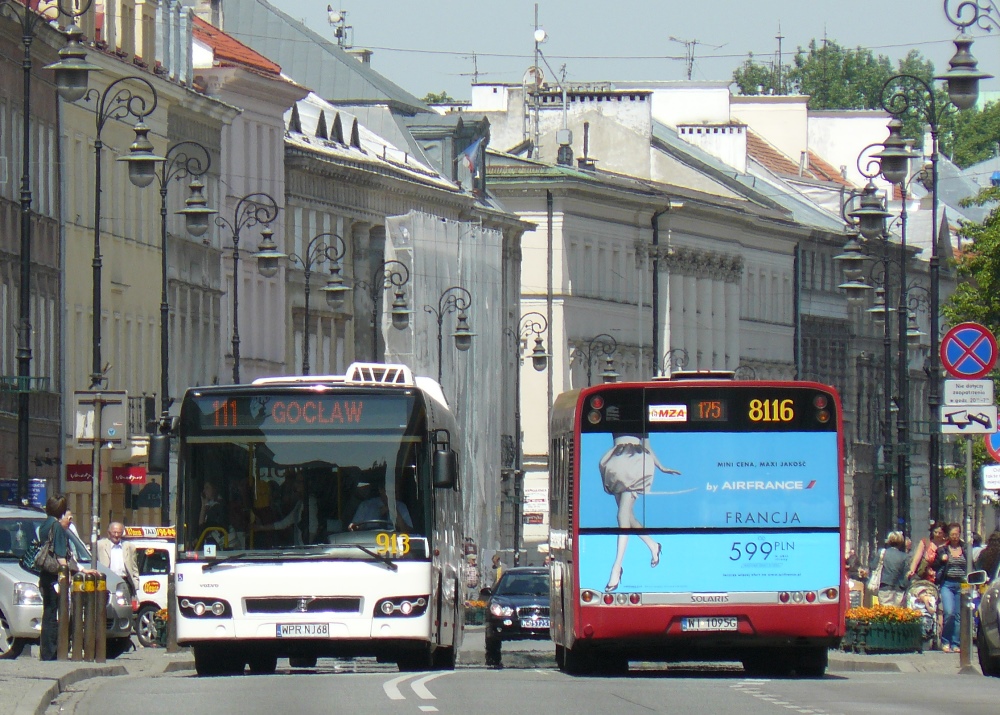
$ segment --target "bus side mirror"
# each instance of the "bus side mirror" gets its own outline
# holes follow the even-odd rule
[[[434,450],[432,463],[433,477],[433,484],[435,488],[454,488],[455,484],[458,467],[458,459],[455,451],[446,447],[443,449],[439,447]]]
[[[169,470],[170,440],[170,434],[155,434],[150,436],[148,470],[153,473],[166,474]]]
[[[981,585],[986,583],[989,581],[989,577],[986,571],[982,570],[977,570],[969,573],[967,577],[967,582],[971,585]]]

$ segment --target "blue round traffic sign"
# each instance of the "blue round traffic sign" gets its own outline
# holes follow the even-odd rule
[[[996,462],[1000,463],[1000,432],[984,435],[986,449],[988,453]]]
[[[993,368],[997,359],[997,342],[991,331],[978,323],[966,322],[955,326],[949,330],[941,341],[940,354],[942,364],[949,374],[958,379],[978,379],[987,375]]]

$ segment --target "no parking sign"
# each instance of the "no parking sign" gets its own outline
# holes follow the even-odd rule
[[[985,376],[993,369],[997,359],[997,342],[991,331],[978,323],[966,322],[951,328],[941,341],[940,354],[942,364],[948,373],[956,378],[976,380]]]

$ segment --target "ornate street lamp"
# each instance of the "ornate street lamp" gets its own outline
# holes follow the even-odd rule
[[[596,348],[605,356],[605,368],[602,374],[603,382],[615,382],[619,376],[614,367],[612,358],[617,350],[617,341],[609,334],[599,334],[588,341],[587,350],[578,347],[577,351],[584,355],[586,362],[587,386],[592,385],[592,374],[593,360],[597,355]]]
[[[912,112],[924,119],[930,130],[931,194],[932,200],[930,268],[931,315],[937,316],[939,309],[940,285],[940,262],[938,242],[938,131],[946,106],[939,106],[933,88],[921,78],[910,74],[899,74],[888,79],[881,90],[881,106],[895,117]],[[928,405],[930,418],[930,436],[928,454],[930,477],[930,514],[936,517],[941,504],[940,451],[940,425],[938,419],[940,400],[939,334],[937,319],[932,317],[930,324],[930,351]],[[976,61],[970,51],[972,39],[963,35],[955,40],[956,52],[949,64],[949,72],[935,78],[946,82],[950,103],[959,109],[969,108],[977,102],[979,80],[992,77],[978,70]],[[948,9],[952,0],[944,0],[944,11],[949,20],[962,30],[973,24],[986,28],[986,23],[997,23],[991,11],[995,8],[990,0],[961,0],[953,10]],[[903,160],[890,154],[883,159],[883,174],[890,182],[898,184]],[[886,144],[887,152],[894,147],[893,129],[890,125],[890,138]]]
[[[241,197],[236,204],[231,221],[220,215],[215,217],[216,225],[229,231],[233,241],[233,280],[232,287],[233,299],[232,332],[233,376],[234,384],[240,384],[240,348],[238,302],[239,272],[239,247],[241,230],[260,224],[266,228],[277,218],[278,208],[276,201],[268,193],[256,192]]]
[[[332,233],[320,233],[309,240],[304,255],[293,253],[286,255],[278,250],[272,239],[273,234],[268,228],[261,232],[263,239],[255,256],[258,261],[258,270],[264,277],[272,277],[277,273],[279,260],[285,259],[294,264],[299,264],[304,269],[304,319],[302,375],[310,375],[310,283],[313,267],[325,262],[330,262],[330,277],[325,287],[320,290],[325,294],[328,305],[335,309],[342,305],[346,293],[352,289],[343,282],[341,261],[346,254],[345,242],[341,237]]]
[[[453,335],[457,351],[466,351],[471,347],[472,339],[475,335],[469,327],[467,311],[471,306],[471,293],[462,286],[450,286],[442,292],[436,309],[431,305],[424,305],[424,310],[435,316],[437,327],[438,379],[440,385],[442,378],[442,339],[443,319],[448,314],[457,312],[456,321],[456,329]]]
[[[372,337],[372,361],[378,361],[378,341],[379,295],[389,289],[393,289],[394,297],[390,311],[392,327],[397,330],[405,330],[409,325],[411,311],[408,307],[403,288],[409,281],[409,271],[405,264],[397,260],[388,260],[381,263],[375,270],[371,281],[361,280],[355,281],[355,287],[366,291],[370,299],[372,307],[371,317]]]
[[[663,355],[662,366],[662,373],[669,377],[675,372],[685,369],[689,362],[689,353],[683,348],[671,348]]]
[[[101,361],[101,320],[102,316],[101,289],[102,256],[100,242],[102,179],[102,153],[103,149],[102,132],[109,119],[123,120],[131,115],[137,119],[134,129],[135,139],[127,154],[117,160],[128,164],[130,182],[141,188],[147,186],[156,179],[156,163],[164,161],[164,157],[154,155],[148,136],[149,129],[144,121],[156,108],[158,100],[156,90],[148,80],[138,75],[133,75],[120,78],[109,84],[102,93],[95,89],[86,90],[82,96],[85,101],[95,100],[96,131],[95,136],[95,200],[94,223],[93,294],[93,329],[91,389],[96,389],[104,382],[104,376]],[[135,93],[127,86],[126,81],[143,85],[152,99]]]

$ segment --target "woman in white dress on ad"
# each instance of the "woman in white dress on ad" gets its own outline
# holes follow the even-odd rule
[[[635,435],[615,434],[613,446],[600,458],[599,467],[604,490],[615,497],[617,504],[617,518],[619,529],[642,529],[644,525],[635,517],[634,506],[639,496],[651,492],[655,468],[666,474],[680,474],[679,471],[665,467],[651,450],[649,440]],[[617,551],[605,592],[612,592],[618,588],[623,572],[623,561],[629,537],[628,533],[617,536]],[[657,567],[663,547],[646,534],[638,534],[651,552],[651,567]]]

